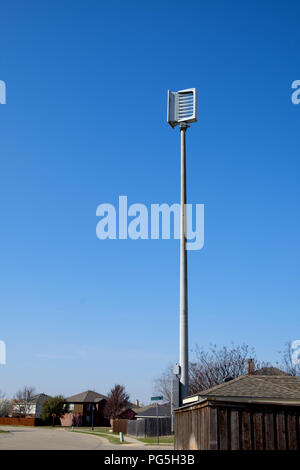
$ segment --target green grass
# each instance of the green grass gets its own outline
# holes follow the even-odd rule
[[[95,431],[91,431],[88,427],[89,431],[80,430],[76,430],[70,432],[75,432],[80,433],[94,435],[106,438],[110,443],[118,445],[126,444],[127,443],[126,441],[122,442],[120,442],[120,439],[116,437],[115,437],[110,433],[102,432],[98,432],[95,427]],[[111,428],[106,428],[109,429]]]
[[[94,432],[109,433],[110,429],[111,430],[113,429],[110,427],[96,427],[95,425],[94,430]],[[91,426],[80,426],[78,427],[74,426],[74,430],[78,430],[91,431]],[[70,428],[70,425],[69,427],[66,428]]]
[[[77,432],[87,434],[96,435],[106,438],[110,443],[119,445],[124,444],[130,443],[125,441],[122,443],[120,442],[119,437],[119,433],[115,433],[109,432],[113,429],[110,427],[95,427],[93,432],[90,427],[78,427],[77,429],[75,426],[72,432]],[[172,446],[174,443],[174,436],[159,436],[159,445],[168,445]],[[135,439],[147,445],[157,445],[157,437],[142,438],[138,438],[134,436],[131,436]],[[126,434],[124,437],[126,438]]]
[[[9,431],[5,431],[0,429],[0,433],[7,433]]]
[[[159,445],[173,445],[174,443],[174,436],[160,436],[159,439]],[[157,445],[157,437],[149,437],[147,438],[135,438],[138,440],[146,444],[147,445]]]

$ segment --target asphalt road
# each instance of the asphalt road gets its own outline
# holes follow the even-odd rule
[[[111,444],[104,438],[87,434],[73,432],[60,428],[53,429],[38,427],[23,427],[1,426],[0,429],[9,432],[0,433],[0,450],[126,450],[142,450],[167,449],[171,450],[173,446],[145,446],[141,443],[137,442],[128,444],[117,445]]]

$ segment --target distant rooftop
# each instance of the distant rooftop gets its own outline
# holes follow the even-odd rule
[[[277,376],[289,376],[291,375],[287,373],[278,368],[274,367],[270,366],[272,367],[263,367],[254,371],[254,375]]]
[[[98,393],[94,391],[88,390],[81,393],[71,396],[66,399],[66,402],[73,403],[96,403],[102,400],[107,399],[107,396]]]
[[[39,393],[41,394],[37,394],[31,397],[30,402],[31,403],[37,403],[37,402],[46,400],[47,398],[51,398],[51,396],[43,393]]]
[[[136,418],[143,417],[156,417],[157,415],[157,406],[152,404],[141,408],[134,408],[133,410],[136,414]],[[171,415],[170,406],[169,404],[166,404],[162,405],[158,405],[158,416],[161,417],[167,417]]]

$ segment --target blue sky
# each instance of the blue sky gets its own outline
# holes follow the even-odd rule
[[[7,105],[0,105],[0,183],[1,203],[0,338],[7,343],[7,365],[0,367],[0,388],[10,396],[25,383],[45,393],[71,395],[89,388],[105,394],[116,383],[124,383],[133,399],[150,400],[153,381],[168,364],[178,360],[179,264],[179,241],[169,240],[102,240],[96,239],[96,207],[103,202],[116,204],[120,195],[128,195],[128,203],[179,203],[179,132],[166,124],[166,91],[197,87],[199,96],[199,120],[188,132],[188,202],[205,203],[205,245],[203,250],[189,253],[190,347],[245,342],[256,348],[259,359],[276,361],[286,341],[300,339],[299,252],[299,141],[300,107],[291,103],[291,81],[300,79],[299,32],[299,2],[217,1],[202,2],[156,1],[149,3],[133,1],[11,1],[2,6],[0,18],[0,78],[7,84]]]

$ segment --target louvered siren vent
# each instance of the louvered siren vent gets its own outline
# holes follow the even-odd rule
[[[168,91],[168,117],[167,119],[169,124],[174,127],[181,122],[193,122],[197,121],[197,96],[196,89],[194,88],[192,89],[183,90],[176,92]]]
[[[194,99],[193,94],[194,93],[191,92],[187,93],[178,93],[178,116],[177,114],[178,120],[190,119],[189,118],[193,117],[194,109]]]

